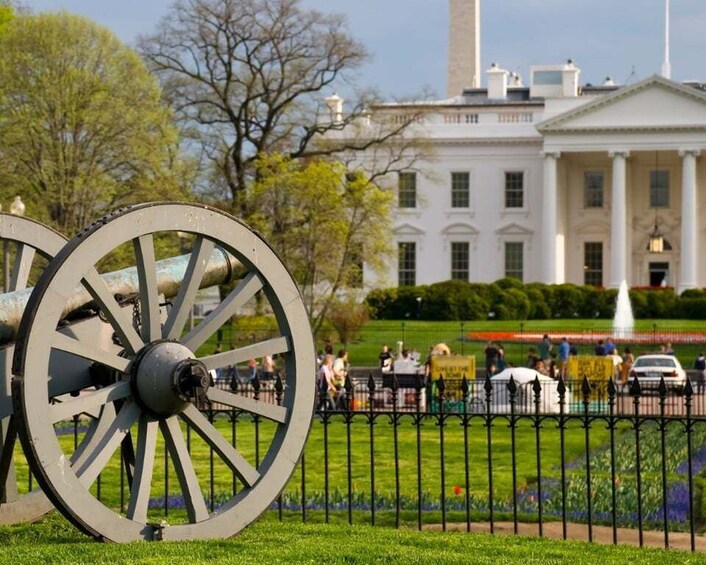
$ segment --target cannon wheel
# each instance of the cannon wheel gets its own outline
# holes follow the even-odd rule
[[[0,376],[2,380],[0,400],[0,476],[0,485],[5,485],[0,498],[0,524],[4,525],[36,520],[54,508],[52,504],[39,488],[25,494],[18,494],[15,466],[13,453],[16,441],[16,430],[10,390],[11,374],[11,362],[15,345],[10,344],[0,349]],[[16,248],[15,258],[10,268],[10,276],[7,292],[26,289],[30,270],[37,255],[49,259],[53,258],[67,241],[61,234],[46,226],[33,220],[9,214],[0,213],[0,240],[14,244]]]
[[[28,304],[20,326],[13,367],[13,397],[20,416],[20,437],[33,470],[48,496],[68,519],[89,535],[109,541],[206,539],[232,536],[251,523],[271,505],[287,483],[303,451],[313,415],[315,396],[315,358],[311,331],[301,296],[290,274],[264,240],[237,219],[209,207],[175,203],[153,203],[119,211],[95,223],[67,244],[42,276]],[[285,363],[284,398],[278,405],[208,386],[208,372],[268,354],[282,355]],[[81,285],[92,295],[103,316],[109,320],[124,349],[120,356],[81,346],[60,336],[56,329],[65,300]],[[197,349],[259,292],[263,292],[274,314],[280,335],[222,353],[196,357]],[[274,422],[274,432],[261,462],[248,459],[196,408],[195,396],[199,390],[209,400]],[[109,368],[117,375],[113,384],[96,390],[86,390],[78,397],[57,406],[51,403],[46,375],[51,352],[57,349],[73,353]],[[155,272],[154,234],[179,231],[194,235],[194,244],[184,278],[164,324],[160,323],[159,302]],[[245,273],[227,297],[191,331],[182,333],[214,245],[219,247],[239,260]],[[199,435],[240,482],[242,488],[214,512],[208,510],[183,431],[185,425]],[[98,275],[96,265],[116,247],[132,242],[139,284],[141,322],[138,326],[118,307],[106,285]],[[159,433],[173,462],[187,514],[187,523],[169,525],[150,523],[147,518]],[[134,442],[134,473],[126,512],[121,512],[102,503],[89,488],[126,437]],[[100,413],[101,426],[80,458],[72,464],[53,432],[54,422],[86,410]]]

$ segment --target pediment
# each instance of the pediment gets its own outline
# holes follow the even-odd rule
[[[499,235],[529,235],[534,232],[528,228],[527,228],[516,223],[511,223],[500,227],[495,231]]]
[[[443,229],[442,232],[445,235],[451,236],[456,235],[476,235],[480,232],[471,225],[466,223],[459,222],[450,225]]]
[[[576,225],[572,232],[578,235],[588,235],[602,233],[609,233],[611,227],[609,223],[600,221],[589,221]]]
[[[686,86],[658,76],[653,76],[633,85],[625,87],[594,101],[538,124],[537,129],[544,134],[554,134],[597,131],[674,130],[678,131],[691,130],[706,130],[706,93],[690,86]]]
[[[393,230],[394,235],[419,236],[425,234],[424,230],[413,225],[408,223],[397,226]]]

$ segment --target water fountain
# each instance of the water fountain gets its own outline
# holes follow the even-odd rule
[[[634,317],[628,291],[628,286],[626,280],[623,280],[620,285],[617,299],[616,310],[613,322],[613,335],[617,338],[627,338],[632,337],[634,328]]]

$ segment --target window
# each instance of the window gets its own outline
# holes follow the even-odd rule
[[[597,171],[588,171],[584,173],[584,208],[602,208],[604,199],[604,177],[603,172]]]
[[[584,242],[584,285],[603,286],[603,246],[602,242]]]
[[[505,242],[505,277],[513,277],[523,281],[523,242]]]
[[[399,208],[416,208],[416,173],[412,172],[407,172],[403,173],[399,173],[398,196],[398,204]]]
[[[669,208],[669,171],[663,170],[652,170],[650,173],[650,207],[655,208]]]
[[[523,208],[524,204],[524,200],[523,195],[524,191],[523,187],[524,183],[524,172],[505,172],[505,208]]]
[[[452,208],[468,208],[470,205],[470,174],[467,172],[455,172],[451,174],[451,202]]]
[[[451,278],[455,280],[469,281],[469,242],[451,242]]]
[[[416,243],[412,242],[400,242],[398,245],[398,286],[416,286]]]

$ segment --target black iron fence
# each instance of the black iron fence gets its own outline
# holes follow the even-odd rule
[[[703,486],[706,482],[706,406],[703,391],[695,390],[689,380],[682,391],[669,391],[662,381],[654,390],[644,390],[637,381],[626,387],[608,381],[600,385],[585,380],[518,383],[491,380],[425,383],[419,378],[402,382],[369,375],[367,382],[346,381],[344,402],[331,410],[320,392],[321,408],[315,412],[308,443],[296,473],[270,510],[279,519],[312,522],[341,521],[399,527],[455,529],[496,532],[507,524],[512,531],[547,535],[548,528],[559,528],[564,539],[578,523],[588,540],[596,540],[596,530],[609,531],[612,543],[622,543],[630,531],[641,546],[657,532],[663,547],[671,547],[679,537],[692,551],[706,549],[706,540],[701,534],[706,522]],[[202,411],[257,468],[265,459],[276,425],[261,417],[220,405],[201,404]],[[244,487],[195,436],[185,427],[187,441],[208,506],[213,511]],[[177,483],[165,449],[161,471],[156,465],[150,513],[170,517],[183,509],[184,501],[172,490]],[[120,453],[113,468],[107,468],[96,485],[97,496],[124,510],[130,495]],[[280,378],[268,382],[233,383],[234,392],[274,405],[286,402],[286,390]],[[72,428],[75,446],[81,440],[81,422],[76,418]],[[222,380],[214,385],[231,388],[231,383]]]

